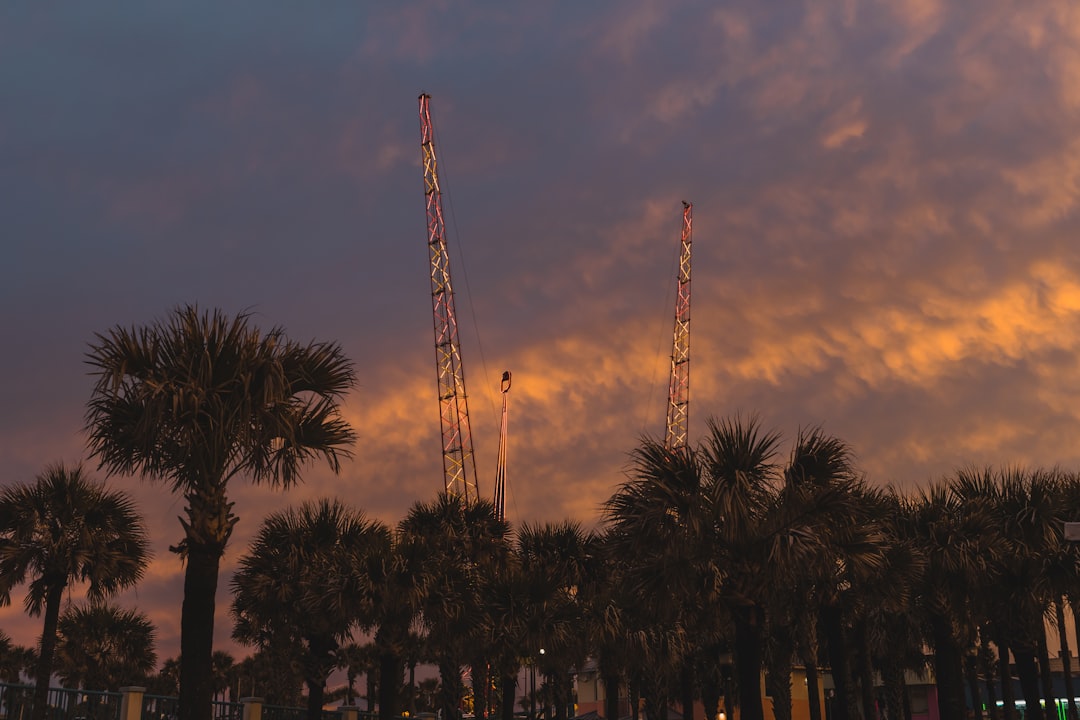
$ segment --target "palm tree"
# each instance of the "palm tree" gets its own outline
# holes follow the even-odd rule
[[[212,665],[214,611],[220,561],[237,519],[227,493],[229,480],[240,475],[273,486],[288,487],[300,481],[303,465],[322,456],[336,473],[355,435],[339,414],[339,401],[355,380],[353,368],[336,343],[297,344],[276,327],[263,334],[249,324],[249,314],[241,313],[230,319],[220,311],[208,313],[187,305],[174,311],[169,319],[138,328],[115,327],[92,342],[87,358],[96,378],[86,417],[90,449],[109,474],[137,474],[168,483],[186,502],[183,540],[174,548],[186,563],[181,623],[180,720],[206,720],[210,715],[213,690]]]
[[[424,647],[426,639],[420,636],[421,622],[420,615],[428,579],[425,575],[427,556],[421,545],[412,541],[399,525],[392,537],[392,547],[383,559],[382,572],[383,582],[377,593],[375,605],[376,630],[373,642],[373,662],[367,677],[367,705],[369,712],[373,709],[377,695],[380,720],[390,720],[402,714],[401,680],[407,664],[417,655],[417,646]]]
[[[27,667],[27,660],[31,651],[27,648],[15,645],[9,635],[0,629],[0,681],[12,684],[22,684],[22,674]]]
[[[148,693],[159,696],[174,697],[179,693],[179,658],[169,658],[164,661],[156,674],[148,679],[147,684]]]
[[[438,678],[428,678],[421,681],[418,686],[417,701],[417,707],[419,712],[434,713],[438,708],[438,699],[440,692]]]
[[[232,585],[234,596],[232,612],[236,621],[233,636],[240,641],[265,647],[281,643],[296,649],[308,689],[308,720],[321,719],[326,679],[338,664],[338,651],[356,626],[370,627],[373,621],[374,589],[383,579],[371,573],[390,548],[390,529],[335,500],[324,500],[269,515],[262,525],[248,554],[241,558]]]
[[[58,463],[47,468],[34,483],[10,486],[0,493],[0,603],[9,605],[13,588],[31,578],[25,602],[26,609],[33,617],[44,613],[44,623],[39,650],[32,720],[42,720],[45,716],[49,679],[52,672],[58,622],[64,591],[73,583],[87,582],[87,596],[92,600],[103,599],[135,584],[142,576],[149,555],[147,535],[141,518],[127,495],[107,490],[87,477],[80,466],[69,469]]]
[[[353,640],[340,646],[337,653],[337,667],[346,671],[346,682],[344,698],[346,706],[354,706],[356,701],[355,685],[357,677],[361,674],[370,673],[372,652],[368,649],[373,646],[362,646]]]
[[[219,697],[224,701],[233,684],[236,668],[235,658],[226,651],[215,650],[212,655],[212,669],[215,700]],[[236,702],[237,698],[233,697],[231,701]]]
[[[811,718],[820,716],[820,698],[816,670],[818,642],[817,620],[821,620],[831,641],[826,642],[837,696],[836,713],[838,719],[846,718],[850,697],[851,674],[846,644],[842,644],[842,610],[849,603],[845,596],[860,588],[867,573],[882,567],[881,532],[870,509],[875,505],[865,488],[864,480],[857,471],[850,447],[841,439],[828,435],[819,426],[800,429],[784,473],[778,507],[816,507],[828,530],[828,535],[819,536],[821,552],[809,557],[812,561],[793,567],[791,573],[766,600],[769,607],[770,672],[775,711],[778,717],[790,717],[790,682],[792,661],[797,645],[803,645],[803,661],[808,672],[807,681]]]
[[[702,465],[701,452],[689,447],[668,450],[658,441],[646,437],[632,453],[629,476],[608,501],[605,508],[606,529],[605,546],[611,557],[618,559],[616,581],[623,599],[612,598],[615,612],[607,615],[607,627],[625,635],[602,638],[609,643],[606,664],[613,671],[618,646],[624,638],[627,642],[623,655],[630,661],[624,668],[628,689],[642,687],[645,693],[649,718],[665,717],[668,697],[676,690],[675,680],[690,658],[686,628],[697,625],[700,618],[715,615],[720,601],[716,591],[723,571],[718,564],[716,528],[709,515],[712,511],[710,479]]]
[[[1048,681],[1044,618],[1060,588],[1075,571],[1062,570],[1061,564],[1070,565],[1073,559],[1064,552],[1062,535],[1064,522],[1059,474],[1055,471],[1008,468],[998,471],[960,472],[955,481],[956,492],[964,501],[983,504],[988,511],[1000,539],[999,552],[994,559],[993,569],[996,582],[988,586],[982,598],[990,601],[991,623],[997,630],[999,637],[1013,653],[1028,707],[1038,707],[1040,696],[1046,699],[1045,716],[1056,717],[1054,697]],[[1043,669],[1043,688],[1040,694],[1038,667]]]
[[[963,652],[974,645],[983,611],[980,607],[989,595],[989,590],[1001,582],[995,570],[1002,548],[1000,526],[991,513],[987,503],[979,500],[979,493],[964,488],[966,483],[981,484],[993,483],[990,475],[978,475],[962,472],[950,482],[936,482],[907,500],[896,528],[901,537],[912,545],[925,562],[923,571],[915,581],[919,610],[927,639],[933,651],[934,670],[937,683],[939,712],[942,717],[963,717],[965,707],[963,665]]]
[[[99,691],[117,691],[123,685],[143,682],[156,666],[157,658],[154,648],[155,628],[145,614],[135,610],[125,610],[110,604],[92,603],[85,606],[70,607],[60,616],[56,663],[56,673],[68,687]]]
[[[523,634],[520,647],[529,655],[540,648],[545,648],[539,666],[544,672],[552,693],[557,720],[565,720],[571,692],[570,669],[583,665],[588,653],[582,605],[579,600],[579,591],[586,582],[596,539],[576,522],[565,521],[540,525],[525,525],[518,533],[516,554],[529,601],[525,607]]]
[[[268,705],[295,707],[300,704],[304,682],[302,669],[293,657],[292,648],[283,648],[276,645],[262,649],[236,663],[236,673],[234,679],[237,685],[236,695],[240,698],[249,697],[262,697]]]
[[[466,504],[460,496],[441,492],[433,502],[415,504],[398,527],[399,541],[404,558],[409,556],[414,575],[422,584],[420,609],[427,635],[428,645],[440,670],[443,712],[447,718],[456,715],[464,694],[460,671],[466,664],[486,672],[489,648],[483,646],[482,639],[488,636],[490,617],[484,601],[492,596],[491,586],[500,569],[506,565],[510,549],[508,523],[497,518],[492,503],[486,499]]]

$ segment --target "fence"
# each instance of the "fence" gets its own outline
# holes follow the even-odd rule
[[[122,693],[73,690],[58,688],[49,688],[47,701],[48,709],[46,715],[47,720],[121,720],[121,709]],[[33,703],[33,686],[0,684],[0,717],[4,720],[29,720]]]
[[[103,692],[49,688],[47,720],[133,720],[134,707],[128,708],[128,704],[137,703],[139,720],[178,720],[178,698],[144,694],[142,688],[124,688],[124,692]],[[306,720],[306,709],[262,704],[261,699],[249,698],[242,702],[213,701],[212,706],[212,720],[246,720],[250,717],[259,717],[263,720]],[[0,720],[29,720],[31,715],[34,687],[0,683]],[[365,720],[366,713],[360,713],[354,708],[323,711],[323,720]]]

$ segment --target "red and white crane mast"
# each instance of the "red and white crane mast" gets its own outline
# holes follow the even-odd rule
[[[665,448],[669,450],[685,447],[687,443],[689,400],[689,373],[690,367],[689,338],[691,274],[692,216],[692,204],[684,201],[683,208],[673,341],[665,438]]]
[[[467,504],[479,499],[476,472],[457,322],[446,241],[446,234],[429,106],[430,96],[422,93],[419,97],[419,106],[428,235],[427,239],[430,257],[431,285],[443,455],[445,492],[463,497]]]

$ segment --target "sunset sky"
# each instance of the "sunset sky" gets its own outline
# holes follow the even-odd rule
[[[971,463],[1080,467],[1080,7],[1072,0],[807,0],[803,2],[613,0],[592,2],[210,3],[206,2],[4,3],[0,6],[0,323],[0,465],[3,483],[29,482],[50,463],[86,459],[83,417],[92,382],[83,358],[95,332],[154,321],[182,303],[252,314],[259,327],[281,325],[294,340],[337,340],[356,364],[359,381],[344,410],[360,439],[339,477],[313,466],[304,485],[285,494],[237,483],[231,494],[241,519],[223,563],[216,634],[229,650],[228,576],[265,514],[305,499],[335,495],[391,524],[442,483],[417,95],[431,93],[481,493],[490,496],[495,472],[500,375],[512,370],[507,516],[516,523],[573,518],[592,526],[642,434],[662,437],[682,199],[694,202],[690,437],[701,439],[707,417],[755,414],[790,440],[802,426],[819,425],[849,442],[871,482],[913,488]],[[158,485],[116,476],[108,483],[133,493],[152,531],[156,555],[143,583],[120,602],[146,611],[158,626],[160,658],[177,654],[182,565],[166,548],[180,539],[183,504]],[[0,615],[0,626],[22,644],[33,643],[41,623],[22,614],[21,593]]]

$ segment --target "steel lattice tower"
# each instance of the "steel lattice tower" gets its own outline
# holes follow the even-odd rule
[[[433,137],[433,128],[429,108],[430,95],[421,94],[419,104],[428,237],[431,272],[431,285],[443,453],[445,492],[460,496],[468,503],[478,499],[477,479],[460,347],[458,339],[458,328],[452,286],[441,195]]]
[[[681,240],[672,352],[665,439],[665,448],[671,450],[687,446],[689,399],[689,372],[690,368],[689,341],[692,226],[692,203],[683,202]]]

